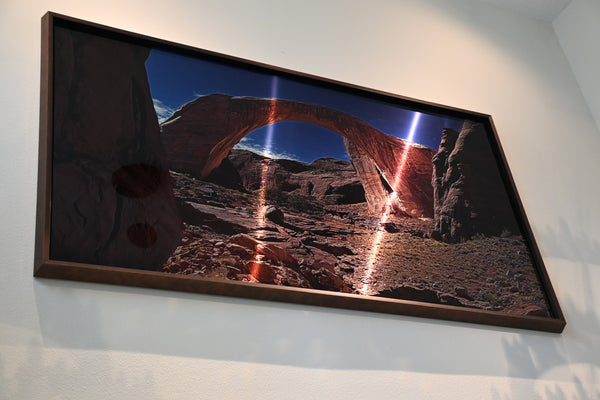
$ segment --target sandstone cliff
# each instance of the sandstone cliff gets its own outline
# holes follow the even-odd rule
[[[55,80],[52,215],[51,240],[51,257],[58,260],[147,269],[158,269],[179,243],[182,233],[182,224],[174,198],[163,148],[159,136],[159,128],[150,93],[144,64],[150,49],[57,27],[55,31]]]
[[[454,242],[470,239],[475,235],[508,235],[512,233],[520,233],[504,184],[498,170],[496,159],[489,144],[484,126],[467,120],[460,133],[449,129],[444,130],[438,153],[433,158],[433,169],[432,184],[434,192],[435,225],[431,236],[447,242]]]

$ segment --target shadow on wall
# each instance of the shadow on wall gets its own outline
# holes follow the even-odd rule
[[[592,265],[600,265],[600,240],[589,236],[583,233],[574,232],[566,221],[561,219],[554,230],[549,228],[539,234],[539,241],[545,245],[543,249],[547,256],[582,262],[584,266],[588,268]]]
[[[496,400],[520,397],[524,379],[541,398],[560,399],[599,398],[600,350],[597,345],[600,322],[594,303],[595,268],[580,259],[593,257],[598,247],[596,241],[575,234],[562,223],[560,229],[540,234],[550,244],[555,240],[567,247],[578,241],[584,245],[579,261],[570,253],[565,268],[555,272],[556,277],[563,277],[561,287],[564,292],[574,287],[568,299],[560,299],[568,324],[562,335],[371,313],[222,297],[64,281],[36,279],[34,289],[44,347],[49,348],[131,352],[201,359],[223,360],[318,369],[407,371],[439,374],[519,378],[493,389]],[[112,369],[107,353],[100,357],[101,368]],[[50,365],[58,379],[68,379],[57,372],[65,367]],[[33,345],[30,364],[39,356]]]
[[[585,309],[577,310],[579,301],[569,300],[565,305],[568,310],[567,319],[568,324],[562,335],[569,339],[566,343],[557,338],[551,346],[533,340],[529,340],[523,336],[502,339],[502,344],[509,368],[508,376],[518,378],[528,377],[535,379],[534,386],[535,392],[540,398],[561,400],[574,399],[600,399],[600,352],[597,345],[600,325],[596,311],[589,305]],[[518,398],[519,389],[515,387],[508,393],[502,395],[498,394],[493,398],[506,400]]]
[[[548,367],[565,361],[559,348],[560,335],[416,318],[213,296],[49,280],[37,280],[34,287],[44,345],[48,347],[134,352],[203,359],[225,360],[301,367],[346,370],[389,370],[461,375],[507,376],[506,366],[496,361],[510,356],[508,343],[523,344],[534,342],[541,352],[548,354],[548,364],[514,370],[516,376],[536,379]],[[500,343],[504,336],[510,337],[506,343]],[[523,360],[514,360],[519,365]],[[482,353],[490,356],[481,358]]]
[[[549,250],[549,256],[567,261],[559,272],[555,269],[555,287],[560,283],[571,293],[567,299],[559,299],[567,322],[567,326],[561,336],[556,336],[549,344],[529,339],[524,335],[503,338],[502,343],[509,367],[509,377],[530,377],[539,380],[539,387],[536,391],[541,398],[561,400],[572,399],[600,399],[600,350],[598,343],[600,332],[600,323],[597,298],[600,254],[600,242],[581,233],[575,233],[564,220],[560,220],[557,228],[544,230],[539,236],[544,244]],[[512,394],[504,396],[497,395],[497,399],[513,399],[519,391],[515,390]]]
[[[143,398],[153,400],[160,400],[165,398],[156,394],[155,378],[150,370],[146,368],[128,368],[115,362],[109,353],[99,352],[91,353],[85,351],[60,355],[55,352],[47,352],[35,342],[25,348],[27,352],[16,369],[8,368],[6,358],[0,355],[0,398],[12,399],[67,398],[104,398],[109,393],[123,399]]]

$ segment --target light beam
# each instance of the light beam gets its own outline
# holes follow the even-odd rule
[[[276,115],[276,101],[278,90],[278,80],[277,76],[273,76],[271,90],[271,100],[270,109],[267,121],[267,131],[265,136],[264,149],[264,155],[269,158],[262,161],[261,178],[261,184],[259,189],[257,211],[255,218],[256,225],[259,227],[258,232],[266,226],[265,218],[268,205],[266,197],[268,178],[272,153],[273,139],[275,128],[274,124]],[[261,246],[257,245],[255,249],[255,255],[250,265],[251,274],[256,277],[258,275],[262,265],[263,255]]]
[[[369,257],[366,266],[366,273],[362,279],[363,285],[358,291],[362,294],[368,294],[369,286],[371,281],[371,277],[375,268],[376,260],[380,250],[385,229],[385,225],[389,220],[395,205],[399,199],[397,191],[398,186],[402,178],[408,157],[408,153],[416,131],[421,115],[419,112],[415,112],[407,137],[407,141],[406,146],[401,155],[396,172],[389,183],[392,188],[392,192],[388,196],[383,209],[382,214],[379,220],[377,231],[374,236]]]

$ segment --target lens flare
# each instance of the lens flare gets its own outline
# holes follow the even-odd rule
[[[372,279],[372,275],[375,269],[377,257],[379,253],[383,237],[385,231],[385,227],[389,220],[395,207],[400,205],[399,200],[399,196],[397,190],[398,186],[402,179],[411,146],[411,143],[407,143],[399,160],[398,165],[391,179],[385,178],[387,182],[391,187],[392,191],[388,196],[383,209],[382,214],[378,222],[378,227],[373,239],[371,247],[371,251],[365,267],[367,271],[362,279],[363,286],[358,290],[362,294],[368,294],[370,284]],[[414,137],[421,115],[419,112],[415,112],[406,141],[413,142]]]
[[[268,158],[262,161],[261,178],[261,182],[258,195],[257,210],[255,221],[258,228],[257,232],[261,232],[264,228],[266,224],[265,218],[268,206],[266,197],[267,193],[269,171],[270,167],[270,160],[272,156],[272,151],[273,139],[275,128],[274,124],[276,115],[276,101],[278,90],[278,79],[275,75],[272,80],[271,93],[271,101],[269,113],[267,120],[267,129],[264,142],[264,155]],[[259,274],[262,264],[263,257],[261,245],[255,247],[255,255],[251,263],[250,269],[254,277]]]
[[[415,112],[409,133],[406,140],[410,141],[408,142],[413,142],[415,132],[419,122],[421,115],[421,113],[417,112]]]
[[[267,130],[264,143],[264,155],[269,158],[263,161],[261,173],[261,183],[259,191],[258,210],[256,220],[259,227],[264,227],[265,221],[264,222],[267,206],[266,195],[270,164],[270,159],[272,156],[272,152],[273,138],[275,127],[274,123],[276,114],[276,101],[278,89],[278,79],[275,75],[272,80],[271,95],[271,101],[269,114],[267,120]]]

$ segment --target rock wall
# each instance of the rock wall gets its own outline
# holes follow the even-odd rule
[[[392,188],[398,195],[400,208],[411,216],[433,216],[433,192],[431,186],[431,159],[435,152],[427,147],[410,143],[383,133],[357,118],[339,111],[316,105],[286,100],[228,96],[219,93],[201,97],[185,105],[161,125],[162,139],[166,149],[170,166],[175,170],[189,172],[200,177],[206,177],[219,165],[233,147],[246,135],[255,129],[279,121],[290,120],[314,123],[338,133],[353,143],[357,156],[371,160],[387,178]],[[381,198],[380,188],[368,194],[369,205],[377,211],[386,198]],[[361,176],[365,170],[358,170],[362,182],[376,178]],[[366,186],[365,191],[371,190]]]
[[[164,152],[159,136],[159,126],[153,106],[144,63],[150,50],[136,46],[57,27],[55,31],[55,81],[52,215],[51,226],[51,258],[58,260],[158,270],[179,243],[182,233],[182,223],[175,203]]]
[[[450,129],[444,129],[438,153],[433,158],[433,167],[432,184],[434,192],[434,230],[431,237],[448,242],[455,242],[468,239],[479,233],[486,236],[513,233],[520,233],[504,184],[499,174],[496,160],[488,141],[486,131],[482,124],[466,120],[460,133]]]

